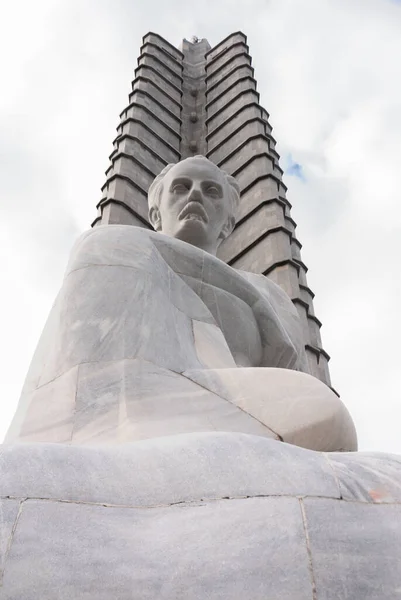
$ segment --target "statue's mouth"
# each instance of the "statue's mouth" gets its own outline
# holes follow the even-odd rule
[[[208,217],[204,208],[199,202],[191,201],[184,207],[179,215],[179,219],[182,220],[188,218],[193,218],[194,220],[198,220],[202,221],[206,223],[208,222]]]

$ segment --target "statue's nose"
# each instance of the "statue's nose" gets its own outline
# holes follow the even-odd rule
[[[202,199],[202,194],[200,188],[196,187],[198,186],[193,186],[190,191],[188,198],[189,200],[194,201],[201,201]]]

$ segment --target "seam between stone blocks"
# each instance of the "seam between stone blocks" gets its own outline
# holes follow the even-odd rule
[[[69,443],[69,444],[73,444],[74,434],[74,427],[76,423],[77,409],[78,390],[79,384],[79,374],[81,366],[81,364],[76,365],[77,370],[75,382],[74,406],[72,420],[71,437]]]
[[[182,372],[174,371],[165,367],[161,367],[164,371],[170,371],[176,375],[183,377],[194,385],[206,391],[216,397],[228,403],[262,425],[266,430],[274,435],[276,441],[280,442],[284,441],[281,435],[269,427],[252,414],[241,407],[228,398],[224,397],[189,377]],[[33,393],[55,381],[73,369],[77,367],[77,374],[76,381],[78,381],[78,376],[81,365],[91,364],[95,364],[99,361],[91,361],[87,362],[83,362],[73,366],[62,374],[57,376],[51,380],[35,388],[32,392]],[[153,364],[152,362],[138,357],[122,360],[141,360],[148,363]],[[76,409],[76,403],[78,387],[76,383],[75,396],[74,415],[75,417]],[[114,363],[120,362],[120,359],[112,361],[103,361],[101,362]],[[69,444],[73,444],[73,431],[72,429],[71,438]]]
[[[322,452],[324,459],[333,475],[335,481],[338,488],[339,499],[342,500],[343,498],[341,490],[341,487],[339,478],[338,478],[336,470],[329,457],[327,453],[328,452]]]
[[[56,376],[42,384],[41,384],[36,387],[31,389],[30,393],[33,393],[52,383],[56,381],[71,371],[75,368],[78,368],[84,365],[90,365],[100,363],[104,364],[105,363],[109,364],[118,363],[122,361],[131,361],[136,360],[148,363],[153,365],[165,371],[169,371],[176,375],[182,375],[181,371],[176,371],[170,368],[160,366],[153,362],[136,355],[135,356],[116,359],[110,360],[102,360],[84,361],[73,365],[59,375]],[[176,308],[181,312],[180,309]]]
[[[302,517],[305,538],[307,555],[308,555],[308,567],[312,589],[312,600],[318,600],[314,573],[313,566],[312,554],[310,544],[310,540],[307,522],[305,507],[303,500],[303,498],[298,498]]]
[[[195,381],[186,375],[183,372],[179,374],[184,377],[189,381],[190,381],[199,387],[202,388],[208,392],[230,404],[232,406],[237,408],[252,419],[256,421],[262,425],[266,430],[272,433],[276,436],[276,441],[280,442],[284,441],[282,437],[275,431],[273,430],[260,420],[249,412],[244,409],[228,398],[222,396],[196,381]]]
[[[145,504],[116,504],[99,501],[75,500],[70,500],[59,498],[40,497],[32,496],[33,497],[0,496],[0,500],[16,500],[25,503],[29,501],[38,501],[79,505],[97,506],[107,508],[134,509],[141,509],[148,510],[158,508],[167,508],[177,506],[191,506],[225,500],[229,501],[233,500],[264,499],[274,498],[278,499],[283,498],[298,500],[303,502],[306,499],[316,499],[326,501],[328,500],[342,503],[364,505],[381,507],[386,506],[401,506],[401,502],[370,502],[354,499],[350,500],[331,496],[292,494],[288,493],[284,494],[275,493],[271,494],[261,494],[230,496],[229,495],[216,497],[208,496],[183,500],[179,500],[175,502],[144,505]]]
[[[4,586],[3,585],[4,574],[5,572],[7,560],[9,555],[14,537],[15,532],[20,518],[24,504],[28,498],[20,499],[20,503],[18,509],[17,515],[16,515],[10,535],[7,545],[6,551],[5,551],[3,563],[3,567],[0,571],[0,587]]]

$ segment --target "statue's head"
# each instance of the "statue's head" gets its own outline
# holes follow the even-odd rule
[[[155,179],[151,185],[148,192],[149,212],[149,219],[155,230],[187,242],[211,253],[215,254],[219,245],[233,230],[235,223],[235,215],[239,201],[239,187],[235,179],[224,172],[213,163],[203,156],[196,156],[174,164],[167,165]]]

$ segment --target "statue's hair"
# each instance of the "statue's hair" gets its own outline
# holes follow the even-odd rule
[[[238,207],[240,196],[240,188],[235,178],[229,175],[218,167],[203,155],[196,155],[193,157],[189,157],[183,160],[201,160],[206,161],[221,171],[225,179],[229,193],[229,197],[232,216],[235,216]],[[163,191],[163,180],[165,176],[177,163],[170,163],[164,168],[154,180],[150,186],[148,192],[148,200],[149,210],[153,207],[159,207],[162,193]]]

